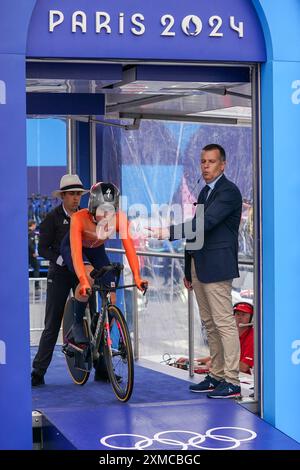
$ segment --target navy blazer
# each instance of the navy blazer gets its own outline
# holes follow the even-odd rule
[[[185,250],[185,276],[188,281],[191,281],[191,259],[194,258],[195,266],[198,279],[203,283],[218,282],[228,280],[239,277],[238,260],[238,236],[242,207],[242,196],[237,186],[222,175],[211,192],[207,200],[205,202],[204,187],[200,192],[197,203],[204,204],[204,243],[202,248],[194,251]],[[176,226],[170,226],[170,241],[174,240],[179,237],[176,234],[181,233],[183,238],[187,238],[186,234],[189,232],[187,222]]]

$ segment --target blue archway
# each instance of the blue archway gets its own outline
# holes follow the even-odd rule
[[[296,303],[299,286],[299,228],[300,175],[298,169],[298,151],[300,143],[299,127],[300,121],[300,53],[299,46],[300,8],[298,0],[291,0],[285,3],[284,8],[276,2],[271,4],[265,0],[252,0],[263,28],[267,47],[267,62],[262,65],[261,82],[262,112],[262,258],[263,276],[262,280],[263,328],[262,344],[263,348],[263,402],[264,418],[269,422],[296,440],[300,441],[299,419],[300,407],[298,392],[300,385],[300,331],[299,310]]]
[[[263,241],[263,254],[264,360],[264,402],[265,418],[291,436],[300,440],[297,417],[300,406],[298,396],[300,377],[295,346],[300,337],[298,313],[294,305],[294,298],[298,288],[298,242],[299,224],[297,215],[300,196],[299,172],[294,170],[297,166],[299,142],[299,111],[297,90],[300,78],[300,51],[297,47],[300,22],[300,10],[297,0],[286,2],[284,9],[277,4],[270,6],[267,0],[233,0],[229,3],[241,13],[246,12],[260,30],[254,7],[261,23],[267,46],[267,62],[262,67],[262,177]],[[31,449],[31,413],[28,302],[26,217],[26,147],[25,60],[28,47],[34,55],[34,31],[48,27],[46,16],[39,21],[38,14],[48,8],[47,0],[2,0],[0,20],[0,79],[1,193],[0,215],[3,220],[1,234],[2,247],[0,278],[2,289],[2,313],[0,317],[0,346],[1,390],[0,411],[3,427],[6,431],[1,440],[1,449]],[[188,59],[189,51],[184,45],[167,48],[170,58]],[[219,56],[210,51],[210,60],[226,60],[234,60],[230,41]],[[80,9],[80,0],[64,1],[64,9]],[[158,59],[163,57],[152,57],[163,48],[156,47],[154,55],[149,48],[144,58]],[[56,44],[62,55],[64,43],[58,33]],[[137,43],[129,35],[128,50],[133,51]],[[114,43],[106,54],[115,57]],[[83,33],[81,39],[85,37],[96,37],[94,32]],[[60,9],[61,1],[52,3],[52,8]],[[35,54],[43,56],[50,56],[37,48]],[[27,34],[32,14],[32,29],[27,39]],[[288,405],[286,401],[286,382],[288,376]],[[154,10],[152,2],[147,9],[151,15]],[[251,60],[250,56],[242,56],[240,60]],[[198,50],[197,60],[204,60]],[[282,174],[286,181],[287,185],[282,183]],[[195,32],[199,26],[196,19]],[[121,49],[126,55],[126,46]],[[64,44],[70,48],[69,40]],[[135,26],[141,32],[142,26]],[[46,37],[44,44],[49,47]],[[143,54],[142,46],[138,53]],[[93,8],[90,1],[88,9]],[[116,26],[116,19],[111,23]],[[217,5],[217,1],[209,4]]]
[[[1,3],[0,28],[0,79],[2,84],[0,102],[0,133],[1,149],[0,168],[1,180],[0,215],[2,220],[1,241],[2,249],[0,265],[1,302],[0,339],[2,344],[0,362],[1,381],[0,394],[0,413],[3,429],[1,436],[1,449],[32,449],[32,431],[30,375],[29,325],[28,305],[27,230],[26,121],[25,63],[27,33],[30,19],[36,0],[5,0]]]

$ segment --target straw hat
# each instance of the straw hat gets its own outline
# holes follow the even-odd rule
[[[73,174],[67,174],[63,176],[62,177],[60,181],[60,189],[58,190],[53,191],[52,196],[57,198],[61,198],[61,194],[64,192],[75,191],[79,191],[83,194],[82,195],[87,193],[90,191],[83,188],[83,185],[81,181],[78,176],[79,175]]]

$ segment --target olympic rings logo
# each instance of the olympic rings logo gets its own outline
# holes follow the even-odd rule
[[[181,430],[169,430],[156,433],[152,438],[143,435],[135,434],[114,434],[106,436],[100,439],[101,444],[112,449],[127,450],[141,450],[149,448],[154,442],[169,446],[181,446],[181,450],[186,450],[190,448],[205,450],[230,450],[238,448],[244,442],[250,441],[256,438],[257,434],[253,431],[245,428],[237,427],[216,427],[208,430],[203,434],[191,431]],[[209,441],[223,443],[216,447],[209,445]],[[186,435],[184,441],[178,439],[179,434]],[[227,434],[231,430],[233,435],[225,435],[223,432],[225,429]],[[176,434],[176,439],[171,438],[171,434]],[[129,446],[123,445],[124,441],[128,441]],[[207,441],[207,445],[202,445]],[[118,440],[121,445],[118,445]],[[136,439],[137,441],[133,444]]]

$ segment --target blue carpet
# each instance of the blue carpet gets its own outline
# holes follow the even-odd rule
[[[87,405],[90,407],[97,407],[103,403],[125,405],[118,402],[109,383],[97,382],[93,382],[93,373],[91,373],[89,380],[84,386],[79,386],[73,383],[71,378],[68,372],[64,356],[59,346],[55,350],[52,362],[45,377],[46,386],[33,388],[33,409],[37,410],[45,407],[50,408],[59,408],[66,404],[75,408],[80,408]],[[199,394],[190,393],[188,389],[189,383],[139,366],[135,366],[135,376],[134,389],[129,403],[139,403],[164,402],[181,400],[199,400]],[[33,357],[36,351],[36,348],[32,348]]]

